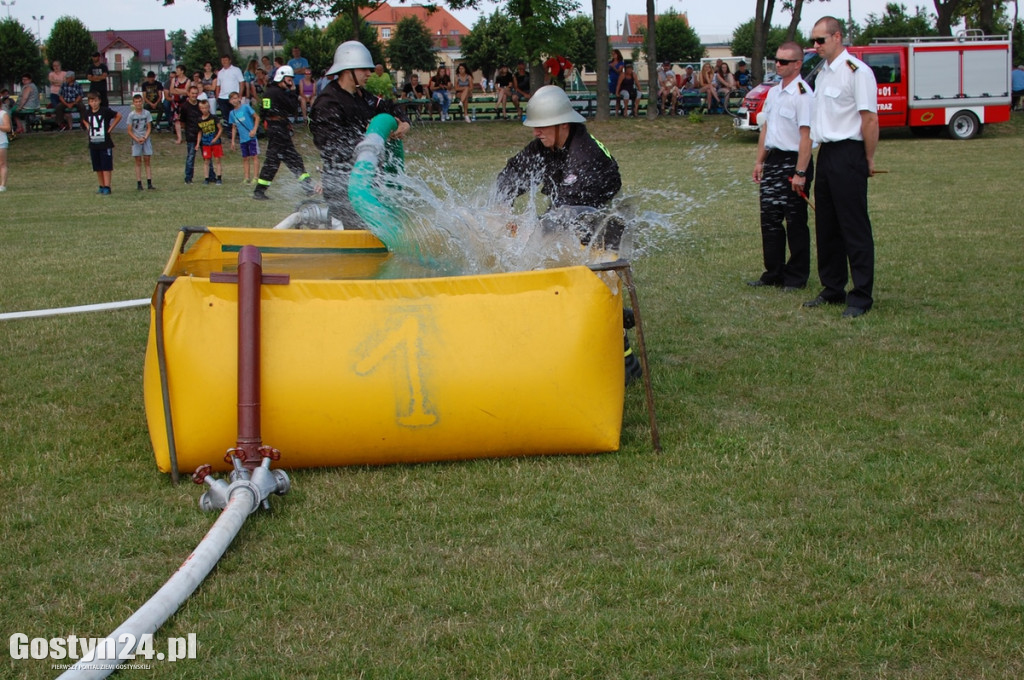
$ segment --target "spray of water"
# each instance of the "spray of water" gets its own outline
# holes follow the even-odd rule
[[[464,275],[531,270],[576,265],[585,265],[622,258],[634,260],[673,241],[687,238],[690,213],[716,198],[710,195],[697,198],[671,188],[624,191],[607,206],[597,211],[547,210],[547,198],[535,192],[526,195],[511,205],[497,196],[493,186],[458,189],[448,178],[459,176],[442,166],[421,167],[413,160],[403,175],[376,182],[375,191],[381,202],[393,207],[403,216],[403,243],[387,244],[397,258],[415,260],[438,275]],[[617,248],[606,249],[603,236],[621,230],[623,234]],[[583,223],[595,236],[584,246],[577,232]],[[710,151],[697,149],[696,156]]]

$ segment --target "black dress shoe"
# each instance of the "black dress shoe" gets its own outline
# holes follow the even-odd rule
[[[825,305],[833,305],[842,304],[843,301],[839,300],[831,300],[819,295],[815,298],[803,303],[802,307],[810,308],[814,308]]]
[[[867,313],[868,309],[860,307],[851,306],[847,306],[842,314],[842,318],[856,318],[861,316]]]

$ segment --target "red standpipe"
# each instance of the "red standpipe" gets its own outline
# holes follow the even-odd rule
[[[233,457],[250,471],[259,466],[264,458],[278,459],[281,453],[272,447],[262,445],[261,434],[260,374],[261,322],[261,285],[266,284],[288,284],[290,280],[289,274],[262,274],[262,255],[256,246],[248,245],[242,247],[239,254],[237,274],[226,272],[212,272],[209,279],[214,283],[238,283],[238,370],[238,439],[235,448],[229,449],[224,462],[233,463]]]
[[[261,464],[261,456],[260,353],[262,258],[259,249],[251,245],[241,247],[238,260],[238,379],[237,429],[238,437],[236,446],[240,451],[243,465],[250,470]]]

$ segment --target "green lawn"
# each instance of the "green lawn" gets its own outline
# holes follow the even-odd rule
[[[678,216],[634,267],[644,314],[664,453],[652,453],[641,388],[628,391],[621,451],[601,456],[529,458],[428,465],[294,471],[292,492],[252,518],[211,576],[157,635],[157,651],[168,636],[197,635],[200,657],[121,675],[169,678],[687,678],[691,677],[1008,678],[1024,676],[1024,546],[1022,542],[1024,370],[1021,311],[1024,293],[1023,115],[968,142],[883,132],[869,198],[877,248],[875,308],[863,319],[841,321],[839,308],[801,309],[817,288],[795,296],[743,285],[762,271],[756,190],[750,179],[757,138],[731,131],[729,118],[626,120],[590,125],[623,167],[626,193],[641,195],[649,208]],[[0,486],[7,494],[0,522],[4,584],[0,592],[0,631],[32,637],[105,636],[155,592],[196,545],[215,518],[196,509],[199,487],[172,484],[156,471],[144,421],[141,376],[149,310],[138,309],[0,323]],[[127,142],[118,145],[112,197],[97,197],[83,137],[56,133],[19,138],[9,151],[9,191],[0,196],[0,313],[150,296],[180,225],[272,226],[301,198],[284,169],[264,205],[250,200],[237,154],[228,154],[223,187],[181,184],[184,151],[165,133],[157,138],[155,192],[136,192]],[[465,193],[488,182],[531,134],[518,124],[482,123],[416,126],[406,146],[410,172],[444,179]],[[50,661],[6,659],[0,676],[53,678]],[[311,169],[317,160],[305,132],[297,137]]]

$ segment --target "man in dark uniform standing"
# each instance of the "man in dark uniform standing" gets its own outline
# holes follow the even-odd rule
[[[291,136],[291,125],[288,117],[298,114],[298,99],[293,87],[293,72],[290,66],[280,66],[275,73],[274,80],[265,90],[262,105],[263,118],[268,124],[268,144],[265,162],[260,172],[253,196],[255,200],[267,200],[266,190],[272,184],[282,160],[297,177],[307,195],[314,191],[309,173],[306,172],[302,158],[295,148]]]
[[[760,278],[746,282],[752,287],[773,286],[789,291],[805,288],[809,276],[810,258],[810,240],[806,196],[813,176],[812,149],[810,126],[814,110],[814,93],[800,75],[803,51],[796,42],[785,42],[776,51],[777,73],[783,78],[780,85],[769,88],[760,117],[761,127],[753,180],[760,185],[760,207],[764,270]],[[787,241],[791,259],[786,260]]]
[[[874,245],[867,200],[868,178],[874,175],[874,157],[879,135],[877,108],[877,85],[872,69],[844,49],[839,21],[827,15],[814,25],[811,35],[817,52],[826,62],[816,80],[816,108],[811,127],[812,140],[818,144],[817,185],[815,191],[818,270],[823,289],[816,298],[804,303],[804,307],[817,307],[828,304],[846,304],[843,318],[856,318],[866,313],[873,306]],[[846,287],[850,278],[854,287],[847,294]]]
[[[336,49],[333,63],[326,74],[338,76],[328,84],[314,102],[310,115],[310,127],[314,143],[320,151],[323,165],[323,193],[332,218],[340,220],[346,228],[356,228],[363,224],[348,199],[348,185],[354,161],[353,152],[362,139],[372,118],[381,113],[391,114],[399,121],[394,138],[402,138],[411,126],[403,108],[368,92],[362,88],[375,65],[366,47],[357,41],[346,41]]]

